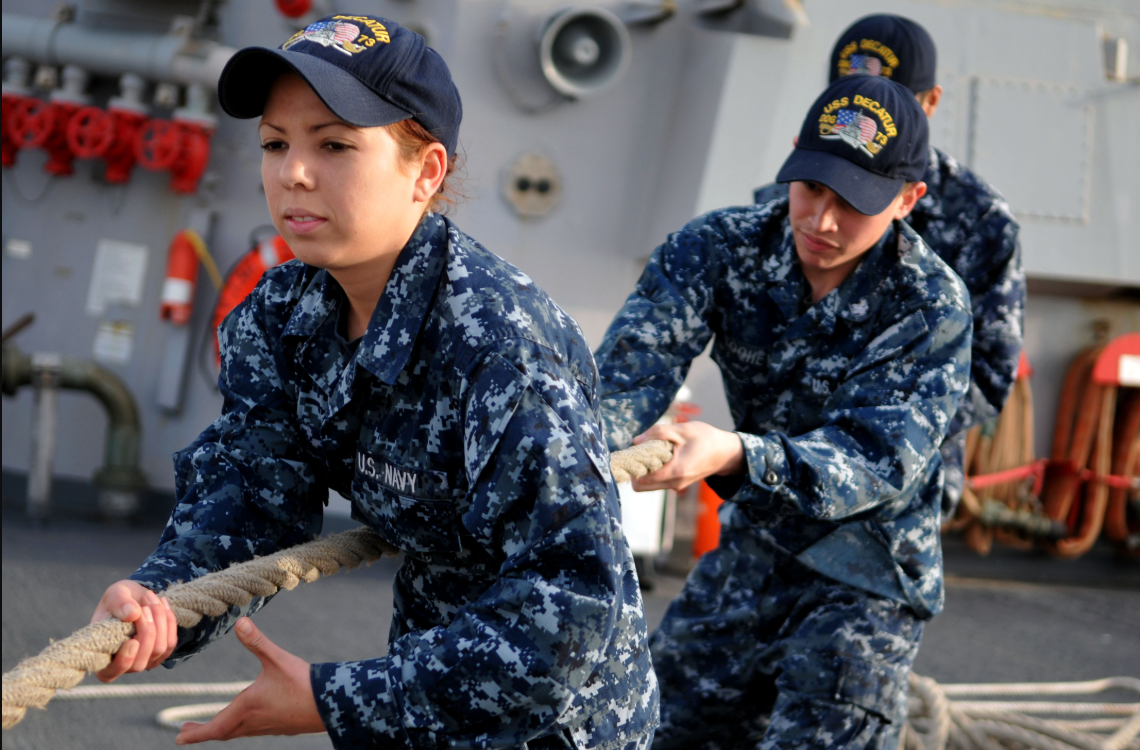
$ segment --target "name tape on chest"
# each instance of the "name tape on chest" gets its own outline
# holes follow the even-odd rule
[[[762,347],[746,344],[734,340],[725,336],[721,336],[720,341],[726,350],[743,364],[757,366],[764,365],[767,361],[768,357],[768,353],[766,349]]]
[[[447,476],[442,472],[410,469],[393,463],[381,457],[373,456],[357,450],[356,459],[356,469],[358,474],[365,476],[394,491],[401,494],[433,497],[445,495],[448,489]]]

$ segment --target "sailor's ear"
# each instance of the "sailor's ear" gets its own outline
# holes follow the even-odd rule
[[[940,102],[943,91],[941,85],[936,85],[930,89],[915,96],[928,119],[934,115]]]
[[[896,208],[894,219],[905,219],[911,212],[918,201],[927,192],[927,185],[923,182],[919,181],[905,184],[899,196],[900,200]]]

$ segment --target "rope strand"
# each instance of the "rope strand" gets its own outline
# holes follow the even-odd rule
[[[256,596],[265,597],[281,589],[292,590],[302,581],[311,582],[323,575],[331,575],[342,569],[350,569],[399,552],[370,530],[361,528],[340,533],[233,566],[169,588],[161,595],[169,601],[181,628],[193,627],[205,616],[221,616],[233,605],[246,605]],[[134,624],[109,619],[87,625],[65,639],[52,643],[38,655],[25,660],[3,675],[3,728],[8,729],[20,722],[29,707],[44,708],[57,691],[77,685],[88,671],[97,671],[107,666],[122,645],[135,634]]]

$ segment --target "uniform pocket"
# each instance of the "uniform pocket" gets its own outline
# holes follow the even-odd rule
[[[930,347],[930,332],[922,312],[916,312],[894,323],[868,344],[861,354],[848,365],[847,378],[857,373],[869,370],[885,362],[912,360]]]
[[[905,670],[887,665],[874,664],[861,660],[840,657],[839,662],[838,678],[834,697],[836,701],[853,704],[877,715],[889,723],[901,717],[899,710],[906,700],[906,677]]]
[[[764,385],[767,381],[769,354],[769,347],[746,343],[718,333],[712,348],[711,357],[721,370],[724,376],[742,386],[756,387]]]
[[[456,552],[461,551],[460,520],[455,501],[450,497],[448,476],[442,472],[403,467],[382,457],[359,455],[353,485],[353,506],[360,518],[388,541],[402,550],[415,553]]]

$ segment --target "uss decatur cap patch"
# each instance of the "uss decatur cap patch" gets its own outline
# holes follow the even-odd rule
[[[302,77],[332,112],[346,122],[359,127],[382,126],[413,118],[446,147],[449,157],[455,154],[463,106],[447,65],[435,50],[428,46],[422,36],[390,20],[378,16],[337,14],[315,21],[286,40],[279,48],[248,47],[238,51],[228,62],[219,80],[219,100],[224,111],[234,117],[246,119],[261,116],[273,82],[284,72],[293,71]]]
[[[913,93],[901,85],[882,77],[848,76],[835,81],[813,104],[804,121],[795,147],[778,174],[777,182],[812,181],[829,187],[860,212],[870,216],[880,213],[893,201],[905,183],[922,180],[929,158],[927,120]]]
[[[901,16],[886,14],[878,14],[865,17],[857,21],[840,35],[832,51],[828,80],[833,83],[841,77],[858,74],[890,78],[918,94],[933,88],[936,82],[936,48],[930,35],[920,24]]]

